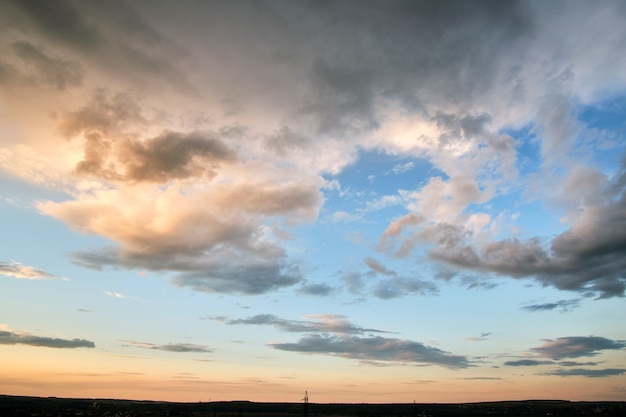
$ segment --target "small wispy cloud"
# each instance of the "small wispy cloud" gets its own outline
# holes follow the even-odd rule
[[[414,161],[410,161],[405,163],[395,165],[390,171],[394,173],[392,174],[398,175],[411,170],[415,167]]]
[[[488,340],[488,336],[489,336],[493,333],[489,332],[483,332],[479,337],[475,336],[467,337],[466,340],[471,341],[484,341]]]
[[[112,291],[107,291],[109,290],[103,292],[110,297],[118,299],[131,299],[136,300],[139,298],[132,296],[126,295],[118,292]]]
[[[125,346],[129,346],[147,349],[158,350],[180,353],[211,353],[212,351],[208,346],[204,345],[193,344],[183,343],[171,343],[163,345],[159,345],[151,343],[127,340],[123,340]]]
[[[373,258],[369,257],[368,257],[363,260],[366,265],[373,271],[380,274],[392,276],[396,276],[397,274],[396,272],[387,268],[379,261]]]
[[[24,265],[19,262],[13,260],[7,261],[9,262],[0,261],[0,275],[2,275],[19,279],[36,280],[58,279],[61,280],[69,281],[69,279],[64,277],[60,277],[37,268],[30,266]]]
[[[505,362],[504,365],[507,366],[534,366],[547,365],[554,364],[554,362],[550,361],[543,360],[527,359],[521,359],[523,360],[509,361]]]

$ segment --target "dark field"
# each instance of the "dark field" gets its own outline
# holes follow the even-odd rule
[[[150,416],[237,417],[294,417],[305,416],[305,406],[301,403],[257,403],[245,401],[184,403],[98,399],[70,399],[6,396],[0,395],[0,416],[5,417],[21,416],[34,417],[62,416],[81,417],[98,416],[119,417]],[[539,400],[456,404],[324,404],[308,403],[308,417],[376,417],[499,416],[626,416],[626,402],[579,402]]]

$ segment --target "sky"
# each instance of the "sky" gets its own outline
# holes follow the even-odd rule
[[[626,400],[626,27],[625,1],[286,1],[36,1],[0,0],[0,394],[192,401],[301,401],[307,390],[311,402],[460,402],[533,399]]]

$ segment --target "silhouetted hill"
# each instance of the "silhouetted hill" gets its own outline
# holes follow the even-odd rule
[[[303,415],[304,407],[302,403],[261,403],[245,401],[186,403],[105,399],[86,399],[48,398],[0,395],[0,417],[94,417],[98,416],[111,417],[188,416],[199,417],[297,417]],[[516,401],[450,404],[327,404],[309,403],[308,413],[310,417],[450,417],[457,416],[472,417],[487,416],[491,417],[546,416],[626,416],[626,402],[576,402],[553,400],[533,400],[531,401]]]

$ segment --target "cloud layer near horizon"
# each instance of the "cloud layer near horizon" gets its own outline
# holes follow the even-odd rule
[[[5,325],[0,325],[0,344],[7,345],[13,345],[17,344],[34,346],[38,347],[61,348],[67,348],[71,349],[76,348],[95,348],[95,343],[91,341],[83,339],[67,339],[38,336],[22,331],[13,330]]]
[[[469,366],[469,359],[462,355],[455,355],[416,341],[372,335],[387,332],[382,330],[362,328],[351,323],[343,316],[333,315],[312,315],[305,318],[314,320],[291,320],[283,319],[271,314],[263,314],[243,319],[227,319],[220,317],[214,319],[229,325],[266,325],[273,326],[285,332],[294,333],[302,332],[309,333],[294,343],[286,343],[272,342],[267,345],[278,350],[297,352],[307,354],[319,354],[359,360],[366,364],[380,365],[386,363],[395,363],[421,365],[437,365],[452,369],[465,368]]]

